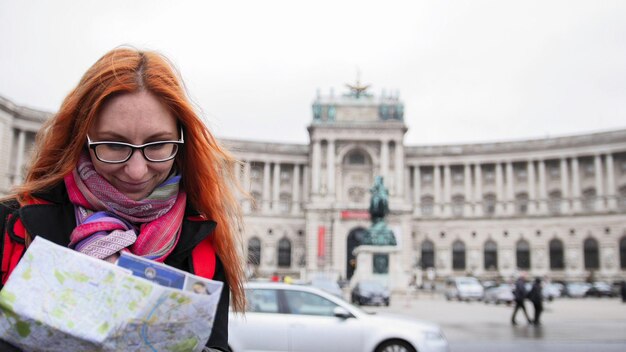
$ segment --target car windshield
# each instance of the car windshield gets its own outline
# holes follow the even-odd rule
[[[476,279],[470,278],[461,278],[457,280],[457,283],[460,285],[478,285],[479,283]]]
[[[373,291],[377,292],[384,291],[384,288],[380,283],[371,281],[373,282],[364,282],[360,283],[360,285],[361,289],[369,291]]]

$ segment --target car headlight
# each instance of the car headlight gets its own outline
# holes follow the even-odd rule
[[[442,331],[438,330],[440,331],[427,331],[423,332],[424,338],[431,341],[445,340],[445,336],[443,335]]]

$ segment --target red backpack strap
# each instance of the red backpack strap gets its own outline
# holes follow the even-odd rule
[[[1,280],[3,286],[22,257],[27,246],[27,235],[26,230],[21,220],[14,211],[10,213],[8,208],[2,208],[4,215],[0,217],[0,221],[4,221],[4,228],[2,232],[2,241]],[[30,198],[25,203],[29,205],[34,204],[48,204],[48,202],[34,198]],[[15,201],[15,210],[20,206]]]
[[[214,247],[211,235],[200,242],[192,251],[192,258],[194,274],[208,279],[212,279],[215,273],[216,260],[216,256]]]
[[[5,284],[13,270],[17,265],[25,250],[25,229],[20,219],[13,214],[10,214],[7,218],[2,240],[2,258],[1,269],[2,275],[1,280],[3,286]]]

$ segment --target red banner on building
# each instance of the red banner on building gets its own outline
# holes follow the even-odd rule
[[[366,210],[343,210],[345,211],[341,211],[341,218],[344,219],[357,219],[368,220],[370,219],[370,215],[368,211]]]
[[[318,254],[318,258],[321,258],[325,256],[325,227],[323,226],[319,226],[318,229],[318,241],[317,245],[318,249],[317,254]]]

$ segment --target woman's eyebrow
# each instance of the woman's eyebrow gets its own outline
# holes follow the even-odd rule
[[[96,138],[102,141],[131,141],[128,137],[121,134],[115,131],[98,131],[93,134],[95,135],[89,137],[93,139]],[[179,139],[178,132],[162,131],[144,137],[144,141],[172,140]]]

